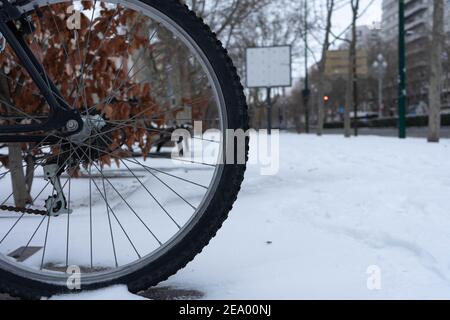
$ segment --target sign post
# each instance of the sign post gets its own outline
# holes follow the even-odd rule
[[[272,126],[272,104],[271,93],[271,89],[269,86],[267,89],[267,107],[268,105],[267,118],[268,123],[267,126],[268,133],[269,135],[271,134]]]
[[[292,87],[291,64],[291,46],[275,46],[271,47],[263,47],[247,48],[246,53],[246,88],[266,88],[267,118],[267,129],[269,134],[271,134],[272,126],[272,88],[287,87]]]

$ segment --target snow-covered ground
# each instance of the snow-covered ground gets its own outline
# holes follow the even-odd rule
[[[354,298],[358,299],[405,298],[450,298],[450,139],[437,144],[428,144],[422,139],[397,140],[392,138],[366,137],[347,139],[340,136],[319,137],[281,133],[280,172],[273,176],[261,176],[259,166],[249,166],[242,191],[229,219],[216,237],[200,256],[183,270],[161,285],[204,292],[206,299],[287,299]],[[124,287],[116,287],[100,291],[56,298],[129,298]],[[367,271],[371,265],[380,272],[381,290],[368,290],[367,281],[370,276]]]

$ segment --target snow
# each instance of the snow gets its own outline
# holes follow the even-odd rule
[[[108,288],[94,291],[88,291],[77,294],[69,295],[54,296],[49,300],[65,300],[69,299],[74,300],[135,300],[144,300],[146,299],[136,295],[131,294],[128,290],[126,286],[113,286]]]
[[[347,139],[340,136],[320,137],[282,133],[280,137],[280,171],[274,176],[263,176],[258,165],[249,166],[239,198],[227,222],[204,252],[184,269],[161,285],[185,289],[203,291],[205,299],[412,299],[450,299],[450,256],[448,248],[450,241],[450,140],[444,140],[439,144],[428,144],[422,139],[399,140],[394,138],[366,137]],[[54,297],[60,299],[135,298],[122,287],[113,288],[77,295]],[[366,271],[373,265],[380,271],[381,290],[369,290],[367,283],[370,275]],[[256,157],[255,147],[251,149],[251,157]]]

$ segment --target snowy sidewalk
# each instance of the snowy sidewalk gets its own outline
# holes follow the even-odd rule
[[[209,246],[185,269],[161,285],[204,292],[206,299],[295,299],[344,298],[368,299],[391,298],[450,298],[450,140],[445,140],[439,145],[428,144],[422,139],[399,140],[391,138],[369,137],[346,139],[340,136],[319,137],[290,134],[281,134],[281,170],[276,176],[260,176],[258,167],[252,165],[248,170],[242,191],[229,219]],[[367,267],[377,265],[381,271],[381,291],[370,291],[367,287]],[[117,293],[119,298],[127,298],[126,291],[117,287],[83,295],[79,298],[111,298]]]

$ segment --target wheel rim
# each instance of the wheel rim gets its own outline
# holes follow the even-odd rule
[[[102,270],[102,264],[93,265],[91,269],[87,272],[83,272],[82,283],[85,285],[104,282],[124,276],[138,270],[159,258],[166,253],[183,239],[195,225],[204,213],[215,192],[223,170],[223,165],[216,165],[210,182],[208,188],[196,210],[185,222],[176,233],[164,241],[160,247],[148,254],[135,261],[122,265],[118,265],[115,269]],[[204,71],[213,90],[220,126],[220,131],[224,133],[224,128],[227,128],[227,122],[223,97],[218,80],[207,58],[192,38],[169,18],[155,9],[150,7],[139,1],[128,1],[124,2],[120,1],[120,5],[139,12],[147,18],[159,23],[167,30],[171,32],[188,48],[194,53]],[[54,270],[49,270],[45,268],[37,270],[31,266],[24,265],[23,263],[18,263],[5,256],[0,244],[0,267],[3,269],[27,278],[43,282],[61,285],[66,285],[67,275],[54,268]],[[49,6],[66,1],[47,1],[39,4],[40,7]],[[50,225],[52,219],[44,217],[43,221]],[[69,257],[65,266],[74,264]],[[104,173],[101,168],[96,167],[103,177]],[[75,216],[69,216],[68,220],[72,219],[73,226]],[[69,178],[69,189],[74,180]],[[107,197],[107,193],[105,189],[103,201]],[[90,171],[90,180],[94,180],[92,176]],[[108,1],[108,3],[118,3],[114,1]],[[73,202],[73,199],[69,199],[69,203]],[[49,236],[45,235],[47,242]],[[101,185],[98,191],[101,193]],[[108,211],[108,205],[106,205],[106,211]],[[109,219],[113,218],[108,214]],[[104,184],[106,179],[102,179]],[[41,255],[45,258],[45,253]],[[116,218],[120,225],[119,219]],[[152,168],[151,164],[148,168]],[[113,210],[112,206],[109,209]]]

